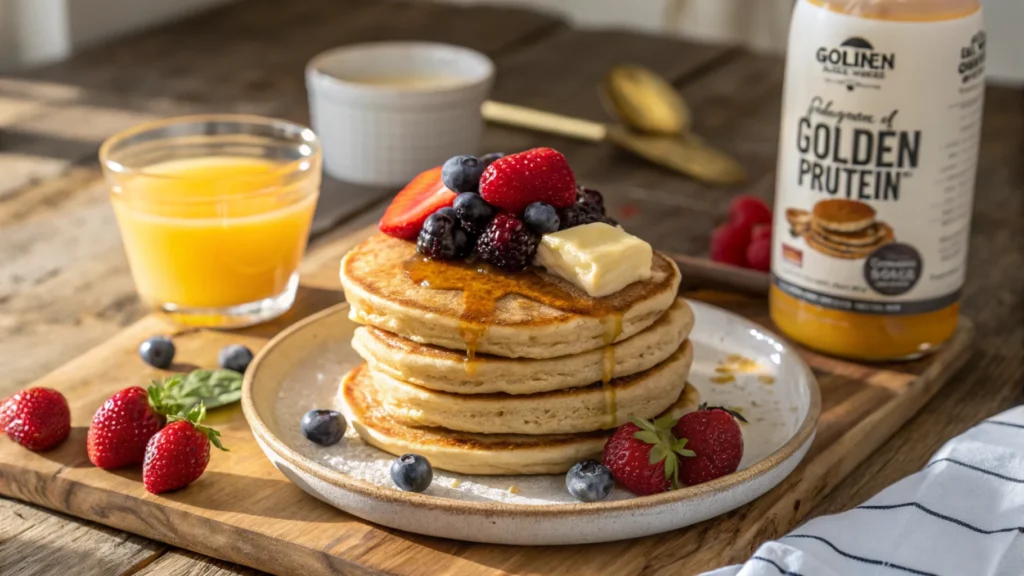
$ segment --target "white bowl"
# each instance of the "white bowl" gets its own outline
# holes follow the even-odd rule
[[[243,411],[262,450],[283,475],[311,495],[356,516],[389,527],[427,535],[479,542],[524,545],[557,545],[601,542],[645,536],[684,527],[735,509],[775,487],[796,468],[813,441],[821,404],[818,386],[811,371],[794,350],[767,331],[748,320],[706,304],[691,302],[697,320],[691,336],[695,349],[695,361],[689,380],[709,403],[742,409],[751,421],[744,429],[744,458],[739,471],[707,483],[652,496],[637,497],[617,487],[606,501],[586,504],[574,502],[565,489],[564,476],[470,476],[435,470],[434,481],[424,494],[402,492],[392,485],[388,471],[394,457],[362,442],[351,428],[343,442],[327,448],[315,445],[302,436],[298,422],[308,409],[334,407],[341,377],[361,361],[349,344],[356,325],[348,317],[348,304],[341,304],[301,321],[280,333],[259,353],[245,375],[242,400]],[[770,386],[759,381],[758,374],[740,374],[732,385],[715,384],[716,365],[733,353],[754,360],[762,373],[776,378]],[[520,490],[514,495],[507,489],[513,485]]]
[[[493,82],[494,64],[487,56],[467,48],[439,43],[417,42],[382,42],[338,47],[319,54],[306,67],[306,78],[312,124],[323,145],[325,170],[330,176],[357,184],[396,187],[403,185],[420,172],[440,164],[452,156],[477,152],[483,125],[480,110]],[[401,79],[432,79],[437,82],[400,85],[394,82]]]

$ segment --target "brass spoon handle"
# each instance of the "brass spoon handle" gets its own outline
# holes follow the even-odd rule
[[[481,108],[481,112],[484,119],[491,122],[539,131],[592,142],[599,142],[604,141],[607,135],[607,126],[601,123],[570,117],[505,103],[488,100],[484,102]]]

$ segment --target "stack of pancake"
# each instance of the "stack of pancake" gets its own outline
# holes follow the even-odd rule
[[[895,240],[894,231],[887,223],[876,221],[876,211],[870,206],[861,202],[843,199],[830,199],[817,202],[811,212],[791,208],[786,210],[786,217],[794,234],[803,236],[808,246],[825,255],[845,259],[859,259],[865,257],[878,248]]]
[[[582,459],[599,457],[611,430],[633,417],[652,418],[668,413],[679,416],[697,407],[697,391],[686,383],[694,349],[687,338],[694,322],[691,308],[676,296],[681,275],[671,260],[655,252],[652,277],[604,298],[591,298],[576,287],[535,267],[514,275],[474,263],[433,261],[416,254],[415,244],[377,234],[353,249],[342,261],[341,278],[353,319],[363,325],[356,330],[352,345],[366,362],[344,377],[341,393],[347,417],[365,441],[392,454],[416,453],[427,457],[436,468],[471,474],[560,474]]]

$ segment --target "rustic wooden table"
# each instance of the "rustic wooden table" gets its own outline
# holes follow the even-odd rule
[[[0,358],[3,366],[0,398],[92,347],[145,313],[137,301],[96,159],[99,142],[120,129],[158,117],[204,111],[250,112],[307,121],[302,66],[316,52],[339,44],[386,39],[422,39],[461,43],[490,54],[499,68],[493,98],[596,120],[608,120],[595,91],[598,80],[612,64],[637,61],[669,77],[693,106],[697,131],[741,159],[751,173],[750,183],[741,189],[711,189],[641,162],[614,149],[497,127],[487,128],[484,149],[514,151],[544,144],[565,151],[581,180],[604,191],[615,214],[662,249],[698,255],[704,253],[710,230],[732,196],[746,192],[771,199],[782,79],[782,60],[723,46],[708,46],[626,32],[574,30],[553,17],[517,10],[351,0],[250,0],[82,53],[70,61],[0,80]],[[991,86],[987,98],[964,313],[977,323],[976,353],[959,375],[881,450],[836,488],[814,515],[845,510],[922,465],[940,444],[982,418],[1021,402],[1024,369],[1024,91]],[[257,573],[250,570],[0,497],[0,573],[24,576],[72,571],[81,575],[147,574],[200,575]],[[373,221],[386,203],[390,191],[355,187],[327,180],[316,219],[311,251],[330,239]],[[672,567],[649,566],[648,574]]]

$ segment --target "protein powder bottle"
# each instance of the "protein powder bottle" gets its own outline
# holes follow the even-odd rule
[[[788,44],[777,178],[770,301],[771,317],[781,332],[804,345],[834,355],[865,360],[890,360],[916,357],[936,349],[955,332],[965,270],[984,94],[985,37],[979,0],[797,0]]]

